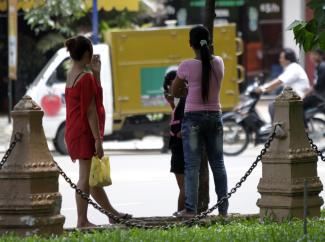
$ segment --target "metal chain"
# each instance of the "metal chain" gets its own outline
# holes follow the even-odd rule
[[[16,133],[15,134],[14,139],[10,145],[4,156],[0,162],[0,170],[1,170],[3,166],[6,162],[13,150],[17,143],[21,141],[22,135],[22,134],[18,132]]]
[[[307,133],[307,137],[311,146],[311,147],[321,159],[321,160],[325,162],[325,157],[321,151],[319,151],[317,145],[312,142],[314,141],[310,138],[309,137]]]
[[[281,125],[277,123],[274,127],[274,129],[272,133],[268,139],[260,153],[249,169],[247,170],[245,174],[240,180],[230,191],[226,196],[221,198],[216,204],[209,209],[196,216],[195,217],[185,221],[174,223],[166,225],[152,225],[140,224],[133,222],[130,220],[121,218],[109,212],[105,209],[100,206],[90,198],[88,194],[79,189],[63,171],[56,161],[54,161],[60,173],[63,177],[70,185],[76,192],[79,195],[84,199],[91,205],[96,209],[110,218],[112,218],[116,223],[125,225],[129,227],[133,227],[147,229],[162,229],[166,230],[178,226],[192,226],[196,224],[200,220],[207,217],[207,216],[221,205],[224,201],[228,199],[236,192],[238,188],[240,188],[257,165],[259,161],[261,161],[266,152],[274,138],[276,134],[276,128]]]

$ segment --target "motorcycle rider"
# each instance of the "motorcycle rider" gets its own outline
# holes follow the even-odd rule
[[[325,101],[325,53],[322,49],[317,49],[312,52],[312,56],[311,57],[316,66],[315,69],[315,85],[308,90],[303,101],[303,106],[304,110],[314,107]]]
[[[309,82],[307,75],[305,71],[297,62],[296,54],[293,49],[288,48],[284,48],[280,53],[279,58],[279,62],[281,66],[282,66],[284,70],[282,74],[281,74],[275,79],[259,87],[254,90],[258,93],[265,93],[270,92],[281,86],[288,86],[292,88],[301,98],[304,98],[305,94],[310,87]],[[274,117],[274,102],[269,104],[269,111],[272,122]]]

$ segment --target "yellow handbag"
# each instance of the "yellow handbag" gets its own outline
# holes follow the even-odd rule
[[[109,157],[105,156],[100,159],[96,156],[93,156],[92,159],[90,174],[89,181],[89,185],[92,187],[97,186],[102,187],[111,185],[112,183],[110,175],[110,166]]]

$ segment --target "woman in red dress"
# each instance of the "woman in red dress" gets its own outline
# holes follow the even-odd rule
[[[65,139],[69,155],[73,161],[79,160],[79,179],[77,185],[82,191],[92,196],[96,201],[100,205],[108,211],[122,218],[130,218],[132,215],[120,213],[112,207],[106,194],[102,187],[89,187],[89,179],[91,163],[91,158],[96,154],[100,159],[103,155],[103,149],[102,145],[103,139],[105,120],[105,112],[103,104],[103,94],[100,79],[100,73],[101,65],[99,56],[93,56],[93,48],[91,42],[88,38],[82,36],[78,36],[73,38],[68,39],[65,44],[73,61],[73,64],[67,75],[67,80],[65,93],[66,103],[66,124]],[[76,199],[78,216],[77,227],[89,227],[95,225],[88,221],[87,214],[88,205],[86,201],[76,194]],[[112,224],[115,221],[110,218]]]

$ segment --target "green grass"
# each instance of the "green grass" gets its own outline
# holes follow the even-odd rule
[[[143,241],[153,242],[158,241],[179,242],[200,241],[198,242],[211,241],[236,241],[240,242],[249,241],[282,241],[325,241],[325,211],[323,209],[321,219],[313,219],[308,221],[308,236],[303,239],[303,222],[300,220],[293,220],[279,223],[267,221],[262,224],[256,219],[238,219],[230,221],[225,221],[221,224],[215,224],[209,227],[175,228],[167,231],[157,230],[125,229],[113,229],[88,233],[74,232],[65,234],[59,237],[54,237],[47,239],[43,237],[35,236],[23,238],[13,236],[9,236],[0,237],[0,241],[16,241],[23,242],[46,241],[83,241],[87,242],[102,241],[110,241],[114,242],[121,241],[125,241],[129,242],[138,241],[145,242]]]

